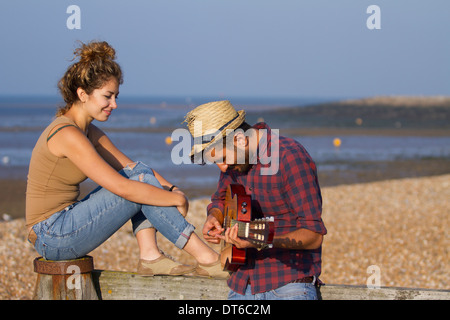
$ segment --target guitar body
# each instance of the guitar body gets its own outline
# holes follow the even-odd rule
[[[230,184],[227,189],[224,208],[224,219],[223,228],[226,230],[238,223],[238,237],[260,244],[272,243],[274,229],[273,218],[256,220],[252,220],[251,200],[251,196],[247,195],[243,186],[238,184]],[[221,260],[222,265],[225,271],[229,271],[233,272],[246,263],[246,249],[240,249],[229,243],[222,241]]]
[[[229,228],[232,220],[242,221],[247,222],[251,221],[251,197],[247,195],[243,186],[238,184],[230,184],[227,189],[224,210],[224,222],[223,226],[225,230]],[[246,249],[238,249],[233,245],[222,240],[222,249],[221,251],[222,265],[226,271],[236,271],[240,266],[245,264],[246,260]]]

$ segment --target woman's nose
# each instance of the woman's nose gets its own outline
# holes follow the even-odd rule
[[[112,98],[112,100],[110,104],[111,108],[116,109],[117,107],[117,103],[115,98]]]

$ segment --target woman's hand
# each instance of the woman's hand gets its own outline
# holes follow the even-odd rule
[[[174,190],[173,192],[177,194],[177,195],[181,195],[183,200],[182,200],[180,205],[177,206],[177,208],[179,211],[183,216],[183,217],[187,217],[186,216],[188,212],[189,207],[189,203],[187,198],[182,191],[178,192]]]
[[[182,190],[177,187],[175,187],[172,191],[172,192],[181,194],[182,195],[186,197],[186,196]]]
[[[189,204],[187,196],[177,187],[175,187],[171,192],[175,194],[183,196],[184,200],[182,204],[178,205],[177,208],[183,216],[184,217],[186,217],[189,208]],[[165,189],[167,188],[165,187],[164,187]],[[168,187],[167,190],[169,189]]]

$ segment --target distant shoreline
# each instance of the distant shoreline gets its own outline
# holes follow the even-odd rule
[[[380,132],[380,128],[374,127],[318,127],[290,128],[280,128],[280,134],[302,136],[328,136],[351,135],[365,135],[370,136],[372,135],[385,136],[450,136],[450,128],[405,128],[384,128]],[[148,133],[166,133],[170,134],[175,128],[169,127],[161,127],[155,128],[147,127],[125,128],[111,128],[106,127],[102,129],[106,132]],[[45,127],[8,127],[10,128],[0,127],[0,132],[22,132],[26,131],[33,132],[41,132]]]
[[[301,136],[345,136],[349,135],[366,136],[406,136],[429,137],[441,137],[450,136],[450,129],[438,128],[435,129],[431,128],[417,128],[413,129],[409,128],[384,128],[381,130],[378,128],[364,128],[360,127],[348,128],[338,128],[313,127],[309,128],[284,128],[280,129],[280,135]]]
[[[291,130],[301,129],[306,134],[311,131],[316,133],[335,131],[348,132],[360,134],[379,134],[426,135],[450,135],[450,97],[407,97],[394,96],[390,97],[378,97],[328,102],[289,108],[279,108],[268,111],[256,112],[248,112],[250,119],[268,119],[272,127],[287,128]],[[378,129],[387,130],[383,133]],[[272,119],[276,119],[276,123],[273,123]]]
[[[346,105],[373,106],[391,106],[400,107],[398,106],[407,107],[426,107],[435,106],[450,107],[450,96],[376,96],[374,97],[370,97],[358,99],[351,99],[334,102],[340,105]],[[333,105],[333,102],[329,103]]]
[[[440,95],[431,95],[427,96],[421,95],[380,95],[355,98],[340,98],[324,97],[302,96],[278,96],[271,97],[245,96],[174,96],[120,96],[121,103],[126,104],[142,104],[171,106],[186,107],[211,101],[218,100],[230,100],[235,105],[289,105],[296,106],[301,101],[303,106],[317,105],[314,101],[325,101],[318,104],[331,104],[360,105],[380,105],[403,106],[428,106],[432,105],[439,106],[450,106],[450,96]],[[0,104],[21,103],[29,104],[31,103],[59,105],[64,103],[62,99],[59,95],[46,95],[42,96],[26,95],[0,95]]]

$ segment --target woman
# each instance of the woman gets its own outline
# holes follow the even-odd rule
[[[81,46],[73,52],[79,60],[70,66],[57,85],[67,105],[57,112],[57,117],[44,131],[37,142],[32,154],[29,170],[26,203],[26,216],[30,242],[45,259],[54,260],[74,259],[85,255],[100,245],[131,218],[140,251],[140,260],[138,264],[138,273],[146,275],[162,274],[177,275],[195,272],[201,275],[227,278],[227,273],[222,271],[218,254],[200,240],[193,231],[194,227],[184,219],[188,209],[188,202],[183,192],[141,162],[135,162],[118,150],[104,132],[92,124],[93,120],[105,122],[117,107],[116,102],[122,80],[121,68],[115,61],[115,50],[106,42],[92,42]],[[196,267],[182,265],[161,254],[156,243],[156,229],[179,248],[183,249],[195,258],[198,262]],[[92,180],[100,186],[79,202],[79,184],[87,178]]]

